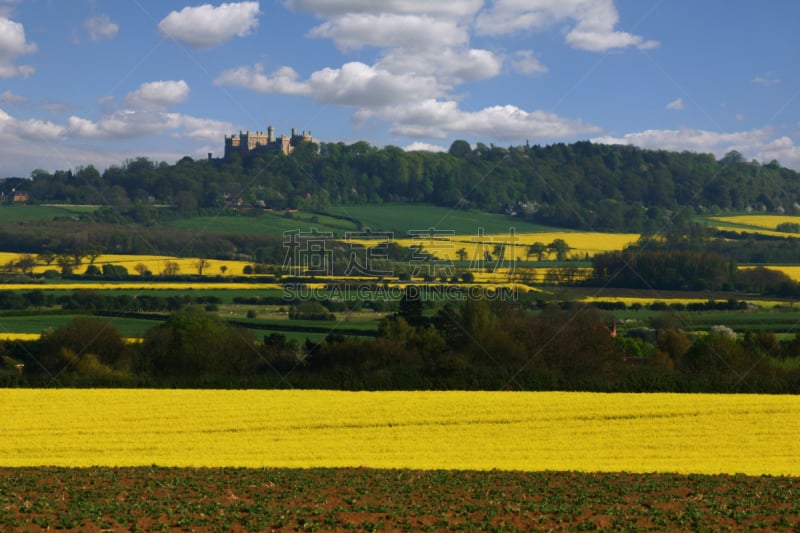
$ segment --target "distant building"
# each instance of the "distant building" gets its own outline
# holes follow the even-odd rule
[[[248,131],[229,136],[225,136],[225,159],[238,152],[243,158],[254,152],[276,150],[280,150],[286,155],[290,154],[298,143],[303,142],[315,142],[310,132],[298,134],[296,129],[292,128],[291,132],[291,136],[282,135],[276,138],[274,128],[270,125],[266,133],[259,131],[252,133]]]
[[[13,203],[26,203],[30,201],[30,197],[28,192],[24,191],[13,191]]]

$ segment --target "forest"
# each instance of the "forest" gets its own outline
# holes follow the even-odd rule
[[[7,178],[0,182],[6,196],[14,189],[27,191],[33,203],[67,203],[111,206],[135,222],[145,222],[156,215],[147,206],[171,205],[179,216],[193,216],[206,210],[293,209],[324,211],[335,204],[426,203],[442,206],[510,214],[529,221],[558,227],[604,231],[653,232],[677,212],[754,211],[794,213],[800,209],[800,174],[773,161],[765,164],[747,160],[735,150],[718,159],[712,154],[641,149],[629,146],[593,144],[587,141],[564,144],[501,147],[457,140],[445,152],[405,151],[395,146],[375,147],[365,143],[303,143],[288,157],[279,152],[255,153],[243,160],[238,154],[226,159],[197,159],[186,157],[171,165],[141,157],[101,171],[91,165],[71,170],[54,171],[34,170],[29,178]]]

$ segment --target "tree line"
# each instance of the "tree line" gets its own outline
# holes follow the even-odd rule
[[[550,305],[534,316],[509,302],[477,300],[445,305],[430,316],[421,301],[406,296],[396,312],[381,321],[377,337],[369,339],[344,336],[333,331],[323,341],[298,341],[273,332],[258,340],[251,331],[225,322],[218,316],[193,307],[174,312],[164,322],[148,330],[141,343],[127,344],[112,323],[94,318],[78,318],[43,335],[39,341],[1,343],[0,350],[4,364],[0,377],[6,385],[46,386],[237,387],[309,387],[350,390],[383,389],[551,390],[800,393],[800,365],[787,363],[800,357],[800,335],[784,341],[764,330],[737,335],[721,325],[702,335],[695,335],[674,324],[618,336],[613,320],[597,307],[578,305],[562,306]]]
[[[146,205],[169,204],[182,216],[196,215],[199,210],[234,206],[238,209],[289,208],[324,210],[333,205],[396,202],[424,202],[442,206],[505,212],[536,222],[562,227],[597,230],[651,232],[670,220],[670,214],[680,208],[796,212],[800,195],[800,175],[774,161],[765,164],[746,160],[736,151],[718,159],[711,154],[657,150],[584,142],[502,147],[479,143],[474,147],[460,139],[446,152],[405,151],[395,146],[375,147],[365,142],[302,144],[288,157],[279,152],[257,153],[244,159],[237,154],[226,159],[196,160],[186,157],[172,165],[140,157],[101,172],[93,166],[50,172],[35,169],[29,179],[6,179],[4,188],[25,188],[34,202],[63,202],[112,206],[118,209],[135,209],[131,216],[150,217]]]

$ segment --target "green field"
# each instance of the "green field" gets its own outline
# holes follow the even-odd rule
[[[88,316],[79,314],[70,314],[23,316],[0,316],[0,333],[28,333],[39,334],[65,325],[75,318]],[[125,337],[140,337],[150,328],[158,324],[159,322],[152,320],[116,317],[97,317],[97,319],[110,321]]]
[[[255,216],[201,216],[184,219],[178,219],[169,223],[173,228],[213,233],[262,234],[282,234],[287,231],[309,231],[313,228],[320,232],[330,232],[340,237],[346,232],[358,230],[357,224],[349,221],[319,214],[301,212],[285,214],[281,212],[269,212],[265,211]]]
[[[454,231],[459,235],[477,235],[480,228],[487,234],[507,234],[512,226],[519,233],[532,233],[552,230],[553,228],[526,222],[519,219],[500,214],[460,210],[424,204],[386,204],[382,205],[358,205],[338,206],[330,209],[331,213],[360,221],[363,228],[370,228],[375,231],[393,231],[397,235],[403,235],[412,230],[426,230],[432,227],[444,231]]]
[[[99,207],[93,206],[76,206],[66,205],[62,206],[50,205],[2,205],[0,208],[0,223],[38,221],[50,221],[57,217],[66,217],[95,211]]]

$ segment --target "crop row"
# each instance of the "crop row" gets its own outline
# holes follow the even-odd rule
[[[57,468],[0,469],[0,528],[6,531],[27,531],[48,529],[157,531],[174,530],[231,531],[291,530],[300,531],[392,530],[397,531],[573,531],[601,529],[635,531],[755,529],[790,530],[800,524],[800,504],[794,496],[800,489],[799,478],[612,473],[608,474],[584,474],[572,472],[431,471],[352,469],[173,469],[142,467],[69,469]]]

